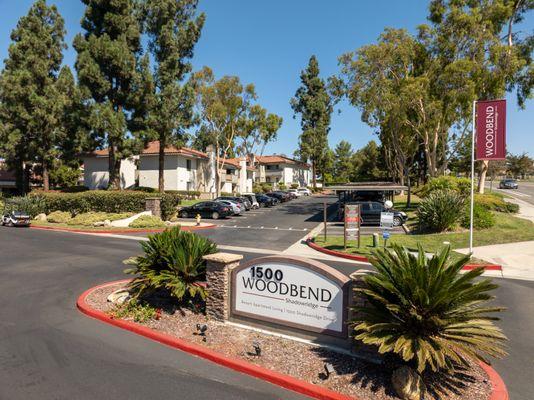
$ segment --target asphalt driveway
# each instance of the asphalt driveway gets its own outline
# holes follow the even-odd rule
[[[122,260],[139,252],[139,242],[133,240],[26,229],[0,228],[0,246],[2,253],[0,260],[0,325],[0,399],[162,399],[177,398],[210,399],[301,399],[306,398],[258,380],[232,371],[84,316],[75,309],[75,301],[79,294],[89,287],[108,281],[124,278]],[[534,282],[499,279],[496,302],[508,308],[499,324],[510,338],[508,358],[495,362],[495,367],[507,383],[512,399],[530,400],[534,391],[534,383],[531,377],[534,349],[531,334],[534,330]],[[354,270],[354,264],[328,261],[335,268],[347,274]],[[289,239],[276,239],[274,243],[280,248],[283,241],[299,240],[302,231]],[[244,253],[245,260],[262,254]],[[254,246],[268,246],[269,242],[261,241]],[[216,236],[223,229],[219,228],[211,234]]]

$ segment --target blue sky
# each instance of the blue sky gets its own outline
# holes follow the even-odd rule
[[[375,41],[385,27],[407,28],[412,31],[421,23],[426,22],[428,1],[418,0],[384,0],[380,1],[360,0],[268,0],[200,0],[200,8],[208,16],[201,38],[197,46],[193,63],[196,70],[205,65],[210,66],[218,76],[227,75],[238,75],[244,83],[255,83],[260,103],[270,111],[283,117],[284,123],[278,134],[278,140],[267,147],[266,152],[275,152],[291,155],[297,146],[300,128],[298,119],[294,119],[289,103],[299,84],[299,75],[313,53],[318,57],[322,74],[325,78],[338,72],[337,59],[339,55]],[[525,110],[519,110],[513,95],[508,95],[508,150],[514,153],[527,152],[534,156],[534,101],[529,101]],[[343,103],[337,108],[342,111],[333,115],[329,143],[332,148],[341,140],[346,139],[357,149],[375,137],[370,127],[360,121],[360,113],[349,105]],[[9,35],[20,17],[25,14],[32,4],[32,0],[0,0],[2,19],[0,26],[0,60],[6,59],[10,39]],[[73,36],[80,31],[79,22],[83,14],[83,4],[77,0],[47,0],[57,5],[66,22],[68,49],[65,54],[64,62],[72,66],[77,55],[71,45]],[[522,29],[534,30],[534,13],[530,14]]]

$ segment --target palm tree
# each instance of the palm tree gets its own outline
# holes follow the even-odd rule
[[[491,317],[491,313],[502,311],[501,307],[489,307],[485,304],[494,297],[488,293],[497,287],[488,279],[476,280],[483,272],[482,267],[463,274],[459,273],[471,256],[467,255],[456,261],[451,260],[449,245],[429,259],[420,245],[417,256],[395,244],[392,251],[381,249],[377,251],[371,261],[377,272],[364,277],[367,286],[356,290],[368,300],[365,305],[355,308],[357,312],[354,321],[355,338],[366,344],[377,346],[380,353],[395,353],[422,373],[428,366],[434,371],[444,368],[453,370],[455,365],[468,365],[468,359],[484,360],[483,354],[501,358],[506,354],[502,347],[506,338],[500,329],[492,323],[499,318]]]

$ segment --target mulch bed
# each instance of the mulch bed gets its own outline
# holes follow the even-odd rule
[[[397,399],[390,384],[392,369],[386,365],[375,365],[331,350],[214,321],[208,321],[204,314],[192,311],[189,307],[178,307],[164,300],[160,301],[156,300],[157,306],[162,308],[161,316],[158,320],[152,319],[140,324],[155,330],[208,348],[229,357],[240,359],[315,384],[322,386],[334,391],[363,400],[376,400]],[[439,374],[426,374],[424,378],[430,391],[425,399],[458,400],[488,400],[491,392],[491,385],[486,373],[474,362],[469,371],[457,371],[454,376]],[[107,301],[107,296],[112,292],[124,286],[123,282],[93,290],[86,299],[87,304],[97,310],[108,313],[116,306]],[[324,362],[331,363],[336,371],[326,380],[324,375]],[[196,324],[208,324],[208,329],[205,338],[197,334]],[[262,355],[258,358],[254,353],[252,342],[260,342]]]

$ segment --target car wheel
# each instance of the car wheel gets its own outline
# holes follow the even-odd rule
[[[212,215],[212,219],[219,219],[219,213],[217,212],[213,212]]]
[[[402,225],[402,221],[400,217],[394,217],[393,220],[393,226],[397,227]]]
[[[188,218],[188,213],[185,211],[184,211],[180,213],[181,217],[184,218]]]

